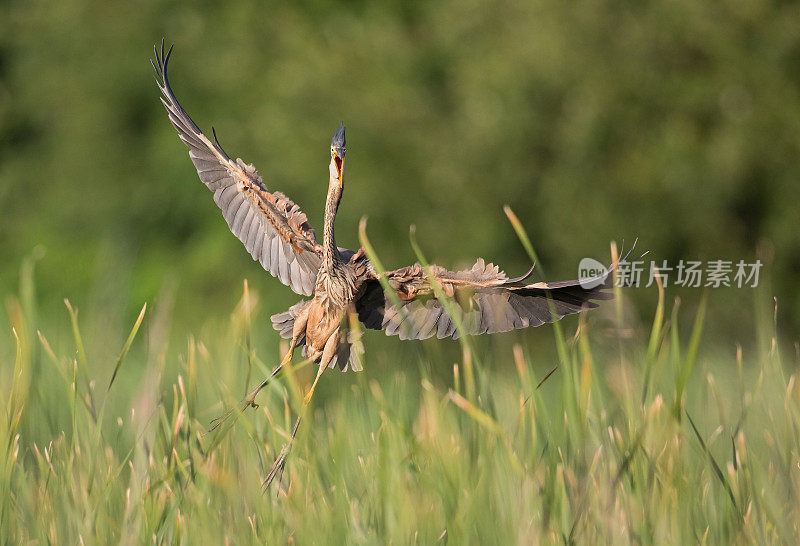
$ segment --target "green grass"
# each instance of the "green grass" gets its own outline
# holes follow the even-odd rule
[[[622,320],[624,306],[607,305],[612,319],[564,322],[554,331],[554,358],[537,358],[539,347],[463,344],[460,361],[438,360],[421,351],[398,353],[368,352],[362,374],[326,374],[323,391],[301,427],[281,484],[263,495],[260,483],[286,438],[300,404],[300,390],[314,372],[308,366],[281,377],[260,395],[261,407],[241,415],[232,426],[208,434],[210,419],[235,403],[278,357],[278,347],[253,343],[253,329],[260,319],[255,295],[246,289],[236,310],[177,350],[169,350],[162,334],[169,319],[158,304],[142,310],[128,332],[105,332],[104,340],[84,338],[80,312],[68,303],[58,331],[39,333],[32,280],[26,277],[18,296],[6,300],[11,329],[0,366],[3,405],[0,423],[0,517],[3,543],[69,544],[132,543],[474,543],[792,543],[800,539],[800,403],[796,361],[784,362],[770,320],[762,325],[763,348],[704,351],[702,305],[689,332],[676,330],[677,302],[666,301],[663,289],[653,325],[639,328]],[[121,341],[109,360],[94,358],[97,345],[110,339]]]

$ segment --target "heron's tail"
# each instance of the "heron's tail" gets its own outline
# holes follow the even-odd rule
[[[297,316],[310,304],[312,300],[302,300],[285,311],[271,316],[273,328],[279,332],[282,338],[287,339],[291,339],[293,333],[294,323]],[[298,342],[302,345],[305,341],[305,334]]]

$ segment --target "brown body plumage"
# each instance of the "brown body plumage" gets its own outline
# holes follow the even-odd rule
[[[303,344],[307,358],[319,364],[316,378],[305,399],[307,404],[325,367],[361,370],[360,350],[353,346],[351,325],[355,323],[407,339],[441,338],[501,332],[541,325],[598,305],[591,300],[608,299],[611,276],[607,274],[590,285],[576,280],[551,283],[527,281],[532,271],[520,278],[510,279],[496,266],[479,259],[471,269],[456,272],[434,265],[427,272],[418,264],[387,272],[385,279],[396,293],[397,299],[386,293],[362,248],[355,252],[336,246],[334,220],[342,197],[345,150],[345,133],[343,124],[335,133],[331,145],[328,191],[325,208],[323,241],[320,245],[303,212],[289,198],[278,192],[270,193],[255,168],[239,159],[233,161],[217,142],[207,138],[178,103],[167,78],[167,65],[171,51],[165,53],[163,42],[153,64],[169,118],[185,144],[201,179],[212,192],[232,232],[242,241],[254,260],[298,294],[314,297],[272,317],[273,325],[283,337],[291,340],[289,350],[275,372],[248,395],[245,406],[256,406],[255,397],[267,381],[291,361],[294,349]],[[287,444],[268,476],[268,483],[283,466],[288,450]],[[436,285],[446,297],[453,298],[449,307],[437,298]]]

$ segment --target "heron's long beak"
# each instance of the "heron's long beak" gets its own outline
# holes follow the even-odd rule
[[[340,187],[343,187],[343,176],[345,152],[346,148],[345,133],[345,127],[343,122],[338,129],[334,133],[331,144],[332,156],[336,168]]]
[[[343,186],[343,182],[344,162],[345,153],[344,149],[339,147],[335,147],[334,150],[334,157],[333,157],[337,171],[339,183],[340,186]]]

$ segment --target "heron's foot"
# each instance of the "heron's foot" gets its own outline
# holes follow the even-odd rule
[[[279,483],[281,482],[286,462],[291,449],[291,442],[288,442],[282,449],[272,466],[262,485],[264,491],[268,490],[275,478],[277,477]]]
[[[256,391],[254,391],[245,398],[241,409],[237,412],[236,408],[232,408],[215,418],[211,422],[212,427],[208,430],[211,432],[223,425],[233,417],[244,412],[249,407],[257,408],[260,406],[255,401]]]
[[[211,427],[209,428],[209,432],[212,432],[228,421],[233,415],[235,410],[236,409],[232,408],[227,411],[211,420]]]

